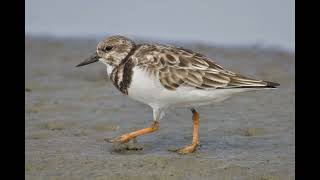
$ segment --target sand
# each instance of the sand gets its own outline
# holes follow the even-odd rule
[[[121,147],[105,142],[105,138],[119,135],[126,132],[149,126],[152,119],[152,112],[150,107],[132,100],[118,92],[107,79],[105,67],[98,63],[81,68],[74,68],[77,64],[90,55],[95,48],[97,42],[95,38],[73,38],[58,39],[47,37],[33,37],[27,36],[25,45],[26,53],[25,104],[25,171],[26,179],[140,179],[232,179],[238,180],[251,179],[268,180],[281,179],[295,179],[295,81],[295,54],[275,49],[269,49],[257,46],[247,47],[222,47],[197,44],[183,44],[176,41],[176,44],[195,50],[214,58],[216,62],[229,69],[250,76],[280,83],[280,89],[244,93],[233,97],[221,103],[202,107],[198,109],[200,113],[200,148],[196,153],[188,155],[180,155],[168,151],[167,149],[181,147],[191,142],[192,136],[192,114],[189,109],[177,109],[170,111],[160,123],[160,128],[157,132],[137,138],[137,142]],[[141,150],[127,150],[133,147],[144,148]]]

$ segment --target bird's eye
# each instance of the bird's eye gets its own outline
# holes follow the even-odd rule
[[[106,51],[110,51],[113,47],[114,46],[106,46],[105,49]]]

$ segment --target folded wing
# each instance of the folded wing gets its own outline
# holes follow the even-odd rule
[[[279,86],[279,84],[266,81],[258,80],[246,77],[227,70],[222,67],[203,55],[199,54],[187,49],[177,48],[169,46],[142,45],[139,50],[135,55],[137,62],[137,66],[143,69],[155,77],[159,79],[160,82],[166,89],[173,90],[181,86],[188,86],[200,89],[210,89],[233,88],[262,88]]]

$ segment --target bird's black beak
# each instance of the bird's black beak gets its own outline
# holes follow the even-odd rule
[[[82,62],[75,67],[78,67],[86,65],[99,61],[99,57],[98,57],[97,53],[94,53],[94,54]]]

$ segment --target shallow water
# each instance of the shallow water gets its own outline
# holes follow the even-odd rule
[[[25,134],[26,163],[25,165],[26,179],[212,179],[295,179],[295,147],[294,106],[295,102],[294,77],[295,58],[292,54],[270,49],[261,49],[257,47],[235,48],[223,48],[192,44],[184,45],[214,58],[216,62],[229,69],[242,74],[280,83],[280,89],[242,93],[218,104],[197,108],[200,113],[200,142],[201,146],[196,153],[183,156],[167,151],[171,148],[181,147],[191,142],[192,136],[192,114],[189,109],[176,109],[168,112],[166,116],[160,123],[160,131],[137,138],[138,144],[144,148],[140,151],[117,151],[117,147],[104,141],[105,137],[113,137],[126,132],[149,126],[152,119],[152,111],[150,107],[132,100],[118,92],[106,78],[106,71],[103,65],[98,63],[80,68],[74,67],[93,51],[97,42],[93,39],[61,39],[26,37],[26,51]]]

